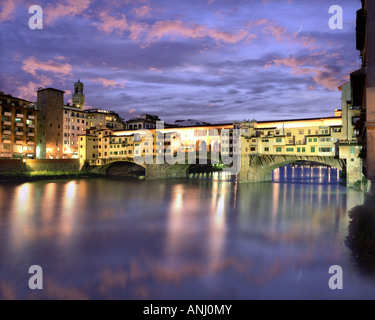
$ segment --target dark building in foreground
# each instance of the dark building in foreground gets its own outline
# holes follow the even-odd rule
[[[357,48],[360,52],[362,60],[362,68],[356,71],[351,74],[351,83],[353,90],[353,107],[360,107],[362,112],[361,119],[358,123],[359,138],[363,145],[363,151],[362,156],[364,160],[364,173],[372,182],[374,187],[375,177],[375,2],[372,0],[362,0],[362,8],[357,11],[356,44]]]

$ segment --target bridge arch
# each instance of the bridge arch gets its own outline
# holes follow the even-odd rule
[[[106,164],[95,169],[95,172],[99,173],[103,175],[110,176],[124,177],[129,176],[136,176],[145,175],[145,166],[141,166],[137,164],[134,162],[127,160],[116,160],[106,163]]]
[[[306,161],[329,166],[340,170],[344,169],[346,165],[344,160],[333,157],[309,157],[287,156],[266,156],[254,156],[242,157],[241,164],[240,181],[256,182],[271,181],[272,179],[272,172],[277,169],[286,165],[296,163],[302,161]]]

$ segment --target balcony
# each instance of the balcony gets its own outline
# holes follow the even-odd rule
[[[10,116],[12,116],[12,113],[8,112],[4,112],[4,116],[12,117]]]
[[[16,132],[16,134],[15,132],[16,136],[23,136],[24,133],[22,132]]]
[[[11,135],[11,131],[7,130],[4,130],[3,133],[5,135]]]
[[[3,139],[2,143],[5,144],[11,144],[11,140],[7,139]]]
[[[4,121],[3,124],[5,126],[11,126],[11,122],[7,121]]]
[[[35,128],[35,125],[34,124],[30,124],[29,123],[28,128]]]
[[[16,140],[15,143],[17,145],[23,145],[23,140]]]
[[[18,127],[22,127],[25,125],[21,122],[22,123],[18,122],[17,122],[16,125]]]
[[[24,115],[22,114],[16,114],[16,118],[24,118]]]
[[[27,145],[35,145],[35,142],[33,141],[27,141]]]
[[[33,133],[28,133],[27,136],[30,137],[34,137],[36,135]]]
[[[29,120],[35,120],[35,116],[30,115],[26,118]]]

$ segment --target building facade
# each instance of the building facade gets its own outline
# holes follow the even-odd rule
[[[122,118],[115,112],[102,109],[91,109],[85,110],[87,117],[87,129],[90,130],[108,129],[117,130],[124,130],[126,127],[124,122]]]
[[[130,130],[145,129],[156,129],[156,123],[161,120],[158,116],[154,115],[147,114],[143,114],[139,117],[136,117],[131,119],[126,122],[126,129]]]
[[[64,139],[63,143],[64,147],[63,148],[64,158],[71,158],[78,159],[79,151],[79,135],[86,134],[87,118],[86,120],[87,115],[84,111],[79,108],[73,107],[67,104],[64,108],[64,118],[63,135]]]
[[[16,98],[10,95],[7,95],[0,91],[0,158],[28,158],[35,159],[37,156],[37,138],[36,134],[37,122],[37,110],[33,107],[31,107],[30,102],[22,99]]]

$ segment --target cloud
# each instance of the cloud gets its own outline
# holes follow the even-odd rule
[[[287,30],[284,27],[280,26],[268,26],[264,28],[263,31],[265,34],[269,34],[277,39],[279,42],[285,39],[286,39],[287,34]]]
[[[73,0],[67,0],[60,3],[56,6],[50,4],[45,8],[44,13],[46,17],[45,21],[47,25],[48,24],[53,24],[58,18],[62,17],[71,16],[75,16],[83,13],[87,9],[88,9],[92,1],[93,0],[79,0],[81,1]]]
[[[5,1],[1,4],[0,19],[0,23],[11,19],[12,18],[12,14],[14,11],[17,5],[17,1],[13,0],[3,0]]]
[[[52,60],[44,61],[39,60],[35,57],[29,57],[24,60],[23,61],[22,70],[33,75],[33,76],[37,76],[36,70],[40,70],[50,72],[61,75],[69,75],[72,71],[72,66],[68,63],[60,63]],[[57,59],[60,60],[62,59]]]
[[[35,101],[36,99],[36,95],[38,88],[51,86],[52,82],[53,83],[52,79],[42,75],[42,76],[38,77],[38,82],[34,82],[30,81],[25,85],[18,88],[19,93],[18,94],[19,97],[30,101]]]
[[[101,83],[103,87],[108,87],[113,88],[117,87],[124,88],[126,83],[126,81],[125,80],[117,82],[118,81],[103,78],[101,77],[97,78],[93,78],[88,80],[99,83]]]
[[[248,38],[256,37],[255,35],[251,35],[246,31],[242,29],[238,32],[234,34],[229,32],[216,30],[217,29],[210,28],[205,25],[195,24],[190,25],[186,23],[179,20],[167,20],[163,21],[158,21],[153,25],[151,29],[148,33],[146,42],[149,43],[162,38],[167,35],[172,36],[181,36],[187,38],[198,39],[198,38],[202,39],[208,37],[220,42],[231,43],[236,43]]]
[[[116,18],[112,16],[108,13],[108,12],[104,11],[99,14],[99,17],[101,21],[101,23],[96,23],[97,26],[99,30],[106,34],[110,34],[114,32],[119,33],[117,34],[122,34],[124,31],[129,30],[129,26],[128,21],[125,15],[126,14],[122,14],[120,18]]]
[[[136,14],[138,17],[143,18],[147,18],[151,17],[152,8],[148,6],[144,5],[144,6],[138,8],[134,8],[132,11],[132,13]]]
[[[303,75],[310,75],[316,84],[333,91],[337,90],[337,88],[342,81],[341,77],[340,68],[336,66],[331,68],[328,64],[324,64],[325,61],[322,58],[323,55],[316,54],[303,57],[297,58],[291,55],[286,58],[275,59],[270,63],[279,66],[284,66],[289,67],[294,74],[298,76]]]

